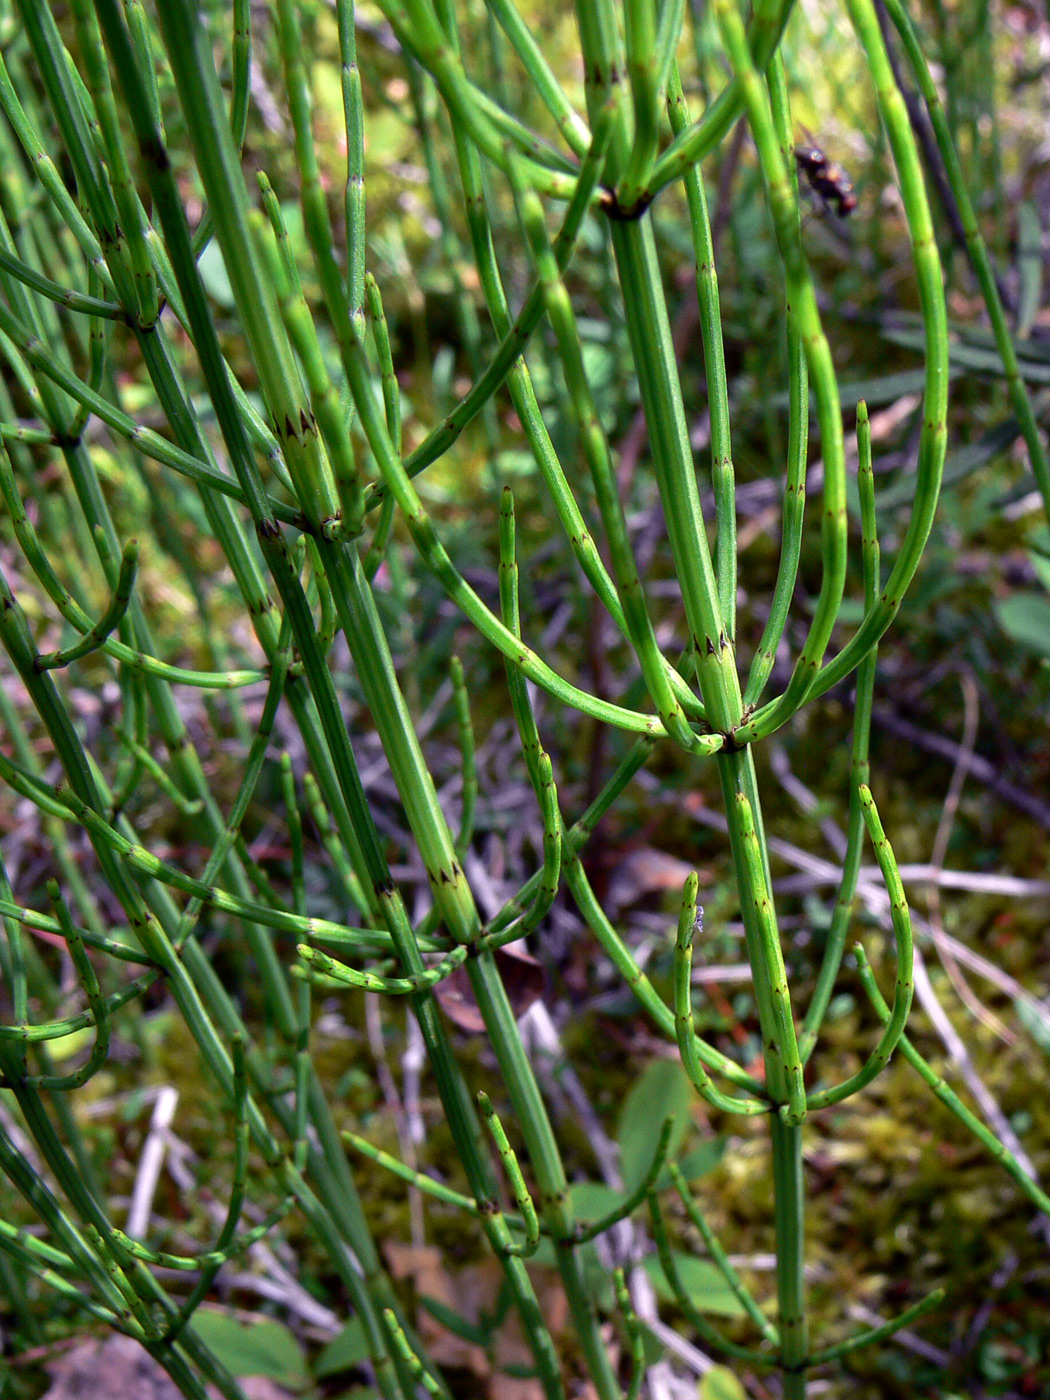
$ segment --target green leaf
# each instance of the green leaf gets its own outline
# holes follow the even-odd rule
[[[1015,417],[1009,416],[985,431],[977,441],[948,454],[945,463],[943,480],[945,486],[963,480],[1009,447],[1019,434],[1020,426]],[[905,472],[891,485],[876,493],[876,506],[880,513],[894,507],[910,503],[914,495],[915,481],[913,473]]]
[[[533,1267],[552,1268],[558,1268],[558,1260],[553,1241],[547,1236],[542,1236],[536,1249],[528,1258],[528,1264]]]
[[[1026,591],[1015,593],[1011,597],[995,602],[995,610],[1000,626],[1013,639],[1044,657],[1050,657],[1050,599],[1041,594]]]
[[[310,1380],[303,1352],[297,1340],[287,1327],[273,1320],[265,1319],[249,1325],[242,1324],[226,1313],[209,1308],[203,1308],[194,1314],[191,1326],[204,1343],[220,1356],[227,1370],[237,1377],[255,1375],[267,1376],[293,1390],[305,1389]]]
[[[487,1347],[491,1339],[491,1334],[489,1329],[471,1322],[453,1309],[436,1298],[421,1295],[419,1300],[423,1307],[445,1328],[463,1340],[483,1348]]]
[[[314,1367],[315,1377],[322,1378],[358,1366],[368,1359],[369,1351],[367,1339],[360,1317],[354,1317],[322,1351]]]
[[[685,1071],[677,1060],[655,1060],[647,1067],[628,1093],[620,1118],[617,1135],[621,1156],[621,1169],[625,1191],[629,1193],[642,1182],[652,1162],[663,1122],[670,1114],[676,1117],[670,1139],[669,1156],[674,1158],[688,1130],[694,1091]]]
[[[581,1221],[594,1222],[618,1207],[624,1199],[623,1194],[602,1183],[594,1182],[577,1182],[570,1185],[570,1198],[574,1215]]]
[[[586,1293],[600,1309],[611,1309],[614,1304],[614,1296],[611,1273],[602,1265],[593,1241],[578,1248],[577,1254],[583,1273]],[[553,1269],[558,1267],[557,1252],[549,1236],[543,1236],[536,1251],[528,1259],[528,1266]]]
[[[1050,1027],[1045,1016],[1041,1015],[1028,1001],[1021,998],[1015,998],[1013,1003],[1015,1012],[1022,1026],[1043,1051],[1050,1055]]]
[[[924,384],[924,372],[921,368],[896,372],[840,385],[840,397],[843,409],[853,409],[862,398],[870,408],[894,401],[908,394],[921,392]],[[811,400],[815,406],[815,395],[811,395]],[[786,403],[787,394],[783,396]]]
[[[699,1400],[746,1400],[746,1392],[734,1373],[728,1367],[714,1366],[703,1378],[699,1387]]]
[[[306,236],[302,208],[298,200],[289,200],[281,203],[281,214],[289,244],[290,250],[298,262],[302,263],[309,255],[309,244]]]
[[[1016,333],[1017,339],[1024,339],[1028,337],[1042,301],[1043,261],[1043,229],[1039,214],[1030,202],[1021,202],[1018,211],[1018,251],[1019,291]]]
[[[836,619],[844,625],[859,625],[865,615],[865,605],[861,599],[853,598],[843,598]],[[810,612],[815,611],[815,605],[809,607]]]
[[[209,296],[220,306],[231,310],[235,305],[235,299],[226,267],[217,240],[213,239],[206,247],[198,260],[198,267],[204,287]]]
[[[700,1312],[728,1316],[743,1316],[744,1309],[726,1282],[721,1272],[714,1263],[673,1250],[672,1254],[683,1289],[692,1303]],[[668,1301],[675,1301],[675,1295],[664,1273],[658,1256],[654,1254],[646,1257],[644,1267],[649,1274],[660,1297]]]
[[[85,1027],[78,1030],[52,1040],[48,1045],[50,1056],[56,1063],[60,1063],[70,1058],[86,1048],[94,1041],[95,1031],[93,1027]]]
[[[644,1351],[645,1366],[648,1367],[655,1364],[665,1356],[666,1350],[664,1342],[653,1333],[647,1323],[641,1321],[641,1333]]]
[[[1045,554],[1035,549],[1029,549],[1028,554],[1028,559],[1044,588],[1050,593],[1050,561]]]
[[[677,1164],[682,1177],[688,1182],[692,1182],[709,1173],[717,1167],[724,1156],[728,1139],[724,1136],[717,1136],[702,1144],[699,1148],[688,1154]],[[657,1190],[666,1189],[671,1183],[670,1172],[665,1170],[657,1181]]]

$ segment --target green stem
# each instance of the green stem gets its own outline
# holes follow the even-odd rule
[[[670,1176],[690,1219],[701,1235],[708,1250],[735,1295],[765,1339],[779,1349],[780,1337],[777,1328],[770,1322],[740,1278],[710,1226],[699,1209],[677,1164],[671,1163]]]
[[[885,1067],[901,1039],[910,1011],[914,988],[912,931],[909,910],[894,855],[884,832],[869,789],[863,783],[859,788],[859,796],[864,822],[873,845],[888,894],[897,952],[897,975],[891,1013],[877,1044],[863,1067],[846,1081],[834,1088],[810,1096],[809,1105],[815,1110],[842,1101],[870,1083]]]
[[[797,191],[778,136],[767,91],[752,60],[742,19],[735,0],[719,0],[716,10],[725,46],[739,82],[759,156],[785,276],[789,319],[797,326],[805,351],[817,403],[824,460],[824,480],[821,518],[822,580],[809,631],[783,695],[768,708],[761,734],[771,733],[803,703],[816,678],[842,601],[846,570],[845,456],[837,380],[800,239]],[[753,722],[742,731],[751,739],[759,733]]]
[[[899,1043],[902,1055],[926,1083],[939,1100],[955,1115],[992,1155],[1031,1201],[1045,1214],[1050,1215],[1050,1197],[1029,1175],[1013,1154],[962,1101],[955,1092],[914,1047],[907,1036],[902,1036]],[[877,1014],[884,1024],[889,1022],[891,1011],[878,988],[862,947],[857,944],[854,949],[862,984]]]
[[[849,812],[847,822],[847,842],[836,900],[819,973],[800,1037],[800,1050],[804,1064],[810,1057],[826,1012],[841,962],[852,914],[860,866],[865,825],[860,788],[869,782],[869,754],[871,719],[878,650],[874,646],[858,666],[851,751]],[[865,401],[859,402],[857,413],[858,451],[858,487],[863,535],[862,560],[865,608],[873,607],[880,585],[880,550],[877,533],[870,427]]]
[[[784,1400],[804,1400],[806,1387],[804,1369],[807,1359],[808,1341],[805,1305],[804,1260],[804,1211],[805,1193],[802,1158],[802,1129],[774,1116],[771,1120],[775,1213],[775,1240],[781,1364],[784,1370]]]
[[[1024,438],[1032,468],[1045,510],[1050,517],[1050,466],[1018,360],[985,241],[981,235],[957,151],[937,88],[923,53],[919,37],[901,0],[886,0],[886,9],[902,40],[907,58],[924,100],[962,225],[968,253],[981,290],[1005,374],[1008,392]]]

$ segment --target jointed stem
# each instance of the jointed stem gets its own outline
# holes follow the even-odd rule
[[[1048,1200],[924,1062],[903,1034],[911,999],[911,933],[898,874],[866,782],[875,649],[916,569],[931,523],[943,464],[947,343],[943,289],[917,158],[870,0],[847,0],[900,172],[922,303],[928,365],[915,504],[887,584],[881,585],[867,414],[858,410],[865,617],[851,643],[826,664],[846,574],[845,457],[836,379],[801,241],[786,74],[778,49],[792,0],[756,0],[747,28],[735,0],[715,0],[732,82],[692,125],[676,64],[684,0],[576,0],[589,118],[577,114],[512,0],[487,1],[558,133],[552,144],[503,106],[508,84],[474,79],[452,0],[379,1],[411,58],[409,87],[474,387],[406,458],[410,411],[377,280],[366,270],[364,105],[352,0],[335,0],[347,151],[344,257],[326,196],[299,0],[274,0],[275,37],[291,124],[303,219],[334,355],[308,301],[277,193],[245,183],[242,158],[253,92],[251,4],[232,0],[229,94],[215,73],[215,37],[194,0],[166,0],[149,13],[139,0],[71,0],[75,64],[50,5],[16,0],[25,36],[0,35],[6,220],[0,213],[0,348],[13,388],[0,391],[0,492],[28,570],[74,638],[41,655],[31,613],[0,574],[0,640],[40,720],[46,760],[5,694],[0,779],[43,812],[69,894],[51,885],[54,917],[22,908],[0,866],[1,959],[15,1022],[0,1028],[0,1069],[68,1211],[0,1127],[0,1166],[50,1231],[48,1243],[0,1225],[0,1249],[96,1316],[140,1339],[193,1400],[209,1381],[232,1400],[238,1387],[189,1324],[221,1266],[297,1206],[317,1236],[365,1329],[375,1384],[386,1400],[451,1393],[401,1314],[370,1234],[310,1052],[312,983],[409,997],[470,1194],[451,1191],[352,1138],[357,1149],[478,1222],[499,1262],[546,1400],[565,1400],[562,1364],[523,1260],[546,1237],[554,1249],[589,1382],[600,1400],[622,1400],[580,1249],[649,1200],[656,1249],[677,1301],[705,1341],[747,1364],[781,1366],[788,1400],[805,1396],[805,1370],[885,1337],[935,1304],[935,1294],[883,1328],[810,1354],[804,1284],[802,1125],[806,1115],[865,1087],[897,1047],[1044,1208]],[[779,1327],[765,1317],[667,1159],[671,1123],[663,1124],[645,1180],[595,1222],[574,1218],[564,1162],[494,953],[503,943],[535,933],[555,905],[563,880],[599,944],[713,1110],[771,1117]],[[686,881],[675,944],[672,1010],[597,899],[579,853],[660,738],[718,765],[765,1064],[757,1078],[695,1033],[691,989],[697,877]],[[234,1168],[229,1210],[214,1247],[194,1257],[153,1251],[109,1222],[69,1101],[41,1099],[78,1090],[106,1063],[113,1015],[160,978],[234,1112]],[[738,569],[730,410],[714,244],[698,162],[746,111],[757,148],[787,287],[789,414],[781,559],[767,620],[743,694],[736,659]],[[656,715],[586,692],[522,642],[512,496],[501,503],[498,614],[457,567],[413,478],[449,452],[479,413],[493,471],[504,440],[497,395],[504,387],[577,564],[636,661]],[[385,633],[383,604],[409,612],[388,545],[398,521],[454,607],[503,656],[524,765],[542,822],[542,864],[486,923],[463,868],[480,849],[477,759],[467,676],[450,662],[462,759],[462,819],[453,834]],[[796,1030],[751,746],[857,667],[848,846],[827,948],[801,1035]],[[258,669],[232,670],[216,620],[206,640],[212,670],[181,669],[158,659],[136,582],[137,544],[121,541],[90,419],[109,428],[119,470],[137,472],[157,512],[204,523],[228,564],[264,659]],[[654,621],[572,295],[572,257],[593,213],[609,221],[609,237],[687,632],[672,652]],[[830,1001],[849,924],[865,826],[891,895],[898,985],[887,1008],[860,953],[861,975],[884,1028],[862,1071],[807,1098],[802,1076]],[[687,184],[709,405],[716,537],[709,543],[649,202],[676,178]],[[353,680],[378,734],[433,903],[410,921],[360,772],[333,666],[349,650]],[[529,681],[570,713],[638,736],[597,799],[571,828],[533,709]],[[657,1196],[668,1173],[719,1269],[770,1349],[749,1349],[722,1339],[684,1293]],[[229,811],[221,809],[170,686],[229,689],[268,680],[260,717],[234,711],[245,762]],[[824,468],[820,593],[787,689],[756,711],[787,629],[803,539],[810,383],[816,393]],[[608,550],[608,569],[550,434],[523,357],[546,313]],[[469,979],[524,1150],[520,1162],[488,1097],[471,1093],[433,992],[454,971]],[[290,749],[279,762],[292,897],[248,855],[242,833],[276,729]],[[202,913],[241,922],[271,1035],[253,1040],[196,931]],[[225,266],[260,408],[227,362],[198,262],[213,236]],[[209,855],[199,876],[155,855],[142,812],[145,791],[200,824]],[[83,662],[115,681],[121,704],[113,744],[89,747],[77,725],[67,669]],[[355,924],[314,918],[299,794],[303,791]],[[112,366],[123,337],[134,346],[165,422],[152,432],[123,411]],[[500,262],[509,184],[536,272],[515,319]],[[23,925],[68,948],[88,1009],[68,1017]],[[1041,490],[1050,499],[1046,461],[997,301],[984,289]],[[207,207],[191,235],[183,171],[165,146],[175,99]],[[240,1228],[254,1143],[281,1202],[255,1229]],[[641,1327],[620,1274],[615,1294],[630,1350],[629,1400],[640,1394],[646,1368]],[[158,535],[204,612],[208,605],[190,546],[166,518]],[[52,1073],[47,1042],[88,1027],[95,1041],[78,1070]],[[900,0],[887,0],[937,125],[936,94]],[[66,837],[71,821],[86,832],[111,899],[99,902]],[[146,974],[108,995],[88,952],[144,965]],[[451,132],[468,238],[462,242],[441,150],[442,102]],[[47,552],[67,509],[79,558],[67,568]],[[181,1307],[149,1269],[200,1271]],[[518,1207],[503,1213],[486,1121]],[[969,206],[966,233],[984,285],[991,275]],[[65,471],[54,493],[34,472],[48,451]],[[149,213],[135,181],[129,125],[153,196]],[[385,558],[397,585],[385,599],[372,590]],[[62,174],[37,132],[59,132]],[[80,566],[110,589],[66,585]],[[562,201],[561,229],[548,233],[549,200]],[[175,97],[157,79],[160,40]],[[674,140],[660,153],[665,97]],[[295,940],[296,964],[275,936]]]
[[[980,232],[957,152],[938,92],[925,58],[916,30],[901,0],[885,0],[887,12],[900,35],[908,61],[923,97],[962,225],[967,250],[983,296],[1002,363],[1013,409],[1021,426],[1034,476],[1043,500],[1044,509],[1050,516],[1050,466],[1028,392],[1019,368],[1017,356],[986,245]]]

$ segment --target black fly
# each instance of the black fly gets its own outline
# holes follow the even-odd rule
[[[811,141],[795,148],[794,153],[799,170],[803,173],[814,194],[840,217],[845,217],[857,207],[857,199],[850,177],[843,167],[831,160],[817,144]]]

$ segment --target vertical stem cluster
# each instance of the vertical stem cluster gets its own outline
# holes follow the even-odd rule
[[[324,1084],[311,1063],[312,981],[348,994],[406,997],[467,1187],[457,1191],[351,1135],[354,1150],[480,1223],[547,1400],[564,1400],[568,1373],[525,1261],[549,1240],[569,1307],[575,1357],[600,1400],[637,1396],[645,1376],[641,1327],[622,1273],[610,1292],[629,1342],[630,1374],[622,1383],[582,1249],[645,1204],[668,1285],[706,1343],[747,1364],[780,1367],[789,1400],[805,1396],[806,1370],[889,1335],[886,1328],[813,1352],[805,1299],[803,1133],[807,1115],[865,1089],[898,1046],[947,1103],[949,1093],[906,1039],[913,939],[900,879],[867,782],[875,649],[916,571],[936,508],[946,439],[947,330],[940,270],[918,158],[870,0],[845,1],[898,170],[926,333],[926,383],[915,504],[883,584],[866,413],[858,413],[864,620],[844,646],[836,630],[847,580],[846,452],[836,373],[802,239],[782,38],[791,0],[757,0],[747,24],[736,0],[717,0],[714,12],[731,77],[700,118],[692,120],[676,58],[686,7],[680,0],[576,0],[587,114],[577,111],[528,17],[509,0],[489,0],[499,52],[517,65],[553,139],[502,104],[511,84],[489,82],[449,0],[379,1],[399,46],[473,384],[426,433],[401,418],[427,411],[404,393],[366,220],[367,112],[354,0],[335,2],[346,163],[338,210],[316,132],[307,7],[292,0],[202,8],[192,1],[77,0],[68,8],[17,0],[24,33],[1,46],[0,327],[0,487],[10,524],[0,575],[0,642],[35,717],[0,691],[3,783],[42,812],[62,879],[48,885],[50,913],[19,904],[0,863],[0,970],[10,988],[11,1021],[0,1026],[0,1069],[38,1156],[24,1159],[0,1127],[0,1167],[47,1230],[46,1242],[0,1225],[0,1251],[93,1315],[141,1340],[188,1396],[239,1390],[189,1324],[222,1265],[297,1210],[308,1223],[364,1327],[373,1379],[386,1400],[450,1393],[398,1303],[365,1217]],[[777,1324],[747,1289],[668,1156],[671,1126],[654,1124],[652,1165],[643,1182],[595,1223],[577,1220],[556,1128],[505,983],[499,948],[539,930],[564,885],[608,958],[712,1109],[768,1119],[775,1205]],[[587,841],[659,742],[681,764],[714,760],[751,971],[763,1065],[748,1069],[696,1032],[691,989],[697,877],[683,890],[670,1005],[600,904],[580,857]],[[115,1227],[67,1102],[107,1064],[115,1019],[160,980],[227,1103],[235,1139],[234,1188],[216,1245],[194,1260],[152,1249]],[[733,427],[715,249],[700,161],[745,117],[757,152],[782,278],[789,407],[787,461],[767,464],[782,481],[782,553],[762,635],[747,671],[741,665]],[[513,492],[499,501],[499,603],[468,581],[417,478],[439,460],[458,464],[461,440],[478,417],[493,460],[505,432],[521,433],[578,573],[626,646],[645,690],[592,694],[524,640]],[[505,665],[509,702],[541,831],[534,872],[493,916],[469,876],[481,815],[469,665],[448,653],[463,771],[458,826],[443,803],[388,625],[392,599],[408,632],[403,548]],[[833,921],[806,1015],[799,1018],[775,903],[754,748],[835,683],[856,674],[848,843]],[[607,235],[611,324],[625,326],[685,629],[672,655],[639,556],[577,302],[573,258]],[[843,957],[865,834],[871,839],[893,908],[897,983],[888,1005],[858,954],[881,1034],[864,1068],[839,1085],[804,1084]],[[685,182],[710,421],[713,521],[707,520],[661,264],[660,190]],[[148,602],[149,551],[122,534],[133,511],[107,485],[95,444],[102,433],[124,480],[140,483],[156,516],[158,549],[186,580],[201,614],[207,661],[191,669],[159,657]],[[762,1342],[754,1349],[721,1336],[683,1290],[660,1197],[670,1181]],[[396,790],[407,848],[426,870],[430,908],[415,920],[395,873],[401,860],[363,781],[334,657],[346,657]],[[298,267],[280,190],[244,172],[258,62],[285,99],[310,269]],[[261,715],[229,702],[247,756],[225,811],[183,717],[181,688],[228,695],[265,681]],[[578,814],[540,730],[584,718],[633,738],[590,807]],[[824,479],[817,508],[820,585],[787,686],[764,699],[791,617],[805,537],[810,388],[815,396]],[[277,733],[291,875],[282,894],[242,837]],[[488,1094],[473,1095],[439,1001],[451,976],[468,984],[514,1127]],[[227,566],[259,663],[234,667],[187,532],[206,534]],[[208,853],[198,874],[160,856],[143,795],[197,824]],[[329,858],[346,921],[313,916],[300,791]],[[200,931],[229,949],[239,926],[269,1031],[259,1034]],[[115,683],[117,751],[77,723],[74,680]],[[67,948],[83,1001],[71,1015],[25,930]],[[164,431],[140,424],[111,364],[134,358]],[[549,377],[566,388],[564,424],[543,408],[527,360],[547,352]],[[84,1028],[93,1033],[83,1064],[56,1075],[46,1043]],[[200,258],[213,238],[229,279],[229,318],[208,297]],[[932,87],[905,13],[889,6],[928,101]],[[1012,386],[1042,488],[1047,471],[1019,378]],[[87,877],[71,854],[69,829],[85,831],[95,863]],[[180,1298],[161,1271],[194,1268],[198,1282]],[[247,1199],[276,1197],[252,1230],[241,1221]],[[35,619],[59,621],[60,641],[41,650]],[[45,781],[41,746],[63,771],[57,788]],[[78,559],[70,565],[60,538],[67,518]],[[520,263],[507,266],[505,245],[520,234]],[[143,973],[113,988],[124,961]],[[128,937],[106,932],[118,909]],[[205,209],[191,228],[191,189]],[[254,1181],[249,1141],[265,1165]]]

